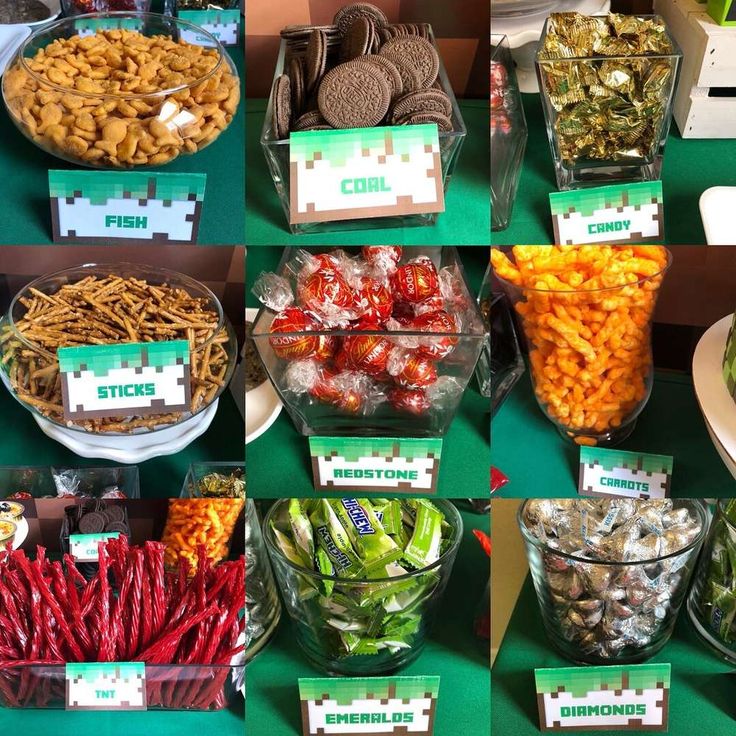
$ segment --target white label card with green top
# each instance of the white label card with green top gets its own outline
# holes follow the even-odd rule
[[[74,26],[77,33],[80,37],[90,36],[95,34],[99,31],[108,30],[122,29],[130,31],[141,31],[144,25],[144,20],[140,18],[130,17],[102,16],[104,17],[81,17],[74,20]]]
[[[312,436],[309,440],[315,490],[320,491],[352,492],[389,490],[397,492],[436,494],[442,448],[442,438],[398,438],[330,437]]]
[[[346,678],[299,678],[303,736],[348,736],[361,733],[365,736],[377,736],[385,734],[401,734],[405,736],[433,736],[440,680],[439,676],[398,676],[392,677]]]
[[[295,224],[443,212],[445,208],[442,169],[438,130],[436,124],[425,124],[336,130],[323,130],[292,133],[289,140],[290,172],[290,223]]]
[[[191,393],[189,343],[185,340],[163,342],[115,344],[60,348],[57,353],[62,386],[62,395],[65,420],[155,414],[189,410]]]
[[[99,543],[111,539],[117,539],[119,536],[119,532],[103,532],[92,534],[71,534],[69,537],[69,552],[72,557],[79,562],[97,562],[99,559]]]
[[[634,732],[655,731],[666,731],[668,727],[671,671],[670,664],[621,665],[592,667],[535,668],[535,679],[540,731],[595,731],[626,730]]]
[[[53,236],[54,243],[98,244],[108,242],[134,244],[196,244],[206,185],[206,174],[162,173],[123,171],[99,171],[49,170],[49,183]]]
[[[177,17],[203,29],[212,35],[222,44],[228,46],[237,45],[239,41],[239,35],[241,14],[239,8],[233,9],[185,10],[177,11]],[[204,46],[213,46],[211,40],[194,29],[182,27],[181,32],[181,38],[188,43]]]
[[[673,457],[662,455],[631,452],[604,448],[580,447],[580,454],[578,490],[581,495],[610,496],[645,499],[661,499],[669,497],[670,493],[673,468]]]
[[[66,693],[65,710],[105,711],[120,711],[147,710],[145,663],[139,662],[125,663],[111,662],[107,663],[67,663],[65,669]]]
[[[596,244],[664,242],[664,221],[662,181],[653,181],[619,185],[612,185],[549,193],[554,232],[554,242],[559,245],[580,244]]]

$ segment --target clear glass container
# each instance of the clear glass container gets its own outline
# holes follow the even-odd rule
[[[246,503],[245,516],[246,595],[246,605],[245,609],[246,621],[245,631],[246,643],[246,662],[250,661],[262,650],[272,637],[280,620],[281,614],[281,605],[268,554],[266,550],[256,507],[253,499],[248,499]]]
[[[211,34],[183,20],[151,13],[102,13],[66,18],[38,28],[20,47],[4,73],[2,83],[3,96],[10,118],[25,136],[46,152],[77,165],[108,169],[162,166],[180,155],[196,153],[214,141],[229,125],[236,112],[240,96],[240,84],[235,66],[225,50]],[[83,37],[78,42],[80,50],[60,58],[64,53],[63,43],[79,34],[78,24],[106,20],[127,23],[146,38],[167,38],[174,42],[165,60],[171,67],[165,83],[149,76],[157,71],[147,68],[144,78],[134,75],[120,82],[128,89],[113,90],[114,80],[89,78],[93,65],[86,60],[88,50],[95,65],[94,36]],[[183,29],[205,35],[211,48],[178,43]],[[136,37],[115,38],[116,52],[129,49]],[[110,30],[109,34],[125,34],[131,31]],[[146,49],[151,58],[148,63],[157,63]]]
[[[716,512],[708,534],[689,595],[687,605],[690,619],[697,632],[713,651],[732,665],[736,664],[736,501],[732,499],[719,499],[717,503]]]
[[[667,250],[667,265],[658,273],[620,287],[597,289],[543,290],[518,286],[495,275],[516,312],[518,323],[529,354],[529,366],[534,390],[539,406],[564,438],[583,445],[615,445],[626,439],[634,430],[637,418],[647,403],[652,388],[654,372],[651,343],[651,325],[659,289],[671,262],[671,253]],[[563,340],[555,329],[548,329],[550,320],[566,333]],[[578,345],[585,353],[570,349],[571,344]]]
[[[245,499],[245,491],[244,464],[236,462],[197,462],[190,465],[182,487],[180,497],[185,498],[217,497]],[[208,476],[220,476],[226,484],[230,478],[242,482],[242,493],[240,489],[241,483],[232,483],[234,495],[229,495],[229,485],[227,495],[220,496],[216,491],[214,495],[202,492],[201,482]],[[216,477],[213,480],[213,485],[218,486]]]
[[[516,77],[515,69],[507,37],[491,34],[491,66],[490,73],[491,95],[491,215],[493,232],[508,228],[519,182],[528,134],[521,96]]]
[[[691,544],[671,554],[634,562],[593,561],[554,549],[527,526],[525,510],[534,499],[528,499],[518,508],[517,519],[523,539],[545,631],[554,648],[565,658],[577,663],[597,665],[638,663],[649,659],[665,645],[672,634],[680,607],[685,599],[690,581],[707,529],[706,506],[701,500],[673,500],[674,509],[686,508],[700,523],[700,531]]]
[[[186,275],[167,270],[136,264],[110,263],[83,265],[40,277],[23,288],[13,299],[7,312],[0,320],[0,377],[8,390],[28,410],[64,429],[86,434],[125,435],[149,433],[187,421],[197,416],[218,399],[227,386],[234,370],[237,356],[237,339],[217,297],[203,284]],[[39,295],[54,296],[64,285],[74,285],[91,276],[105,278],[110,275],[126,279],[144,280],[149,286],[167,285],[200,300],[201,308],[213,313],[217,321],[213,327],[197,333],[195,348],[190,353],[192,376],[192,411],[140,417],[121,417],[119,421],[80,420],[64,422],[60,384],[57,380],[58,362],[55,349],[46,349],[25,334],[28,330],[22,325],[27,309],[24,303]],[[196,388],[203,382],[197,374],[207,360],[213,371],[217,368],[217,375],[207,379],[207,394]],[[122,342],[126,339],[112,336],[108,339],[96,337],[95,342]],[[132,429],[125,429],[124,424],[137,419],[145,420],[130,425]]]
[[[407,411],[398,411],[387,401],[378,404],[374,411],[366,415],[359,415],[319,400],[307,392],[297,394],[287,388],[287,368],[294,362],[277,356],[269,342],[271,323],[277,313],[263,306],[254,320],[252,337],[270,379],[298,431],[304,435],[393,437],[391,436],[432,437],[444,435],[448,429],[462,398],[462,391],[449,393],[427,410],[417,414]],[[319,339],[323,337],[342,338],[359,335],[384,339],[391,335],[399,339],[420,337],[428,343],[445,338],[457,339],[454,349],[443,359],[435,363],[438,379],[444,376],[454,379],[456,386],[464,390],[474,371],[485,337],[482,319],[476,300],[471,293],[456,248],[448,246],[428,248],[418,247],[405,248],[402,263],[423,254],[431,257],[437,269],[448,267],[457,276],[462,290],[459,300],[465,305],[461,317],[462,331],[455,333],[404,331],[391,333],[379,329],[346,331],[336,330],[309,331],[309,335]],[[287,248],[277,270],[278,274],[288,277],[286,265],[294,260],[296,249]],[[304,333],[279,332],[279,337],[297,336]],[[377,381],[374,387],[377,391],[385,391]]]
[[[151,0],[61,0],[61,3],[64,16],[68,17],[87,14],[91,12],[99,13],[104,12],[148,12],[151,4]]]
[[[390,674],[412,662],[420,655],[435,619],[441,598],[449,578],[463,532],[462,518],[453,504],[446,500],[432,499],[432,503],[443,513],[451,529],[450,545],[437,561],[429,566],[402,576],[368,581],[329,577],[297,565],[286,558],[275,540],[271,521],[290,500],[281,498],[271,507],[264,520],[263,533],[286,609],[291,618],[296,642],[311,664],[331,675],[358,676]],[[409,647],[387,647],[370,654],[349,655],[345,637],[354,632],[380,631],[389,625],[403,630],[402,641]],[[388,614],[380,603],[381,587],[406,585],[407,606],[398,611]]]
[[[101,498],[104,494],[114,489],[121,491],[127,499],[140,499],[140,489],[139,470],[137,466],[117,466],[119,467],[77,468],[52,467],[51,471],[56,492],[59,496],[72,494],[81,497]]]
[[[273,110],[273,91],[267,107],[260,140],[270,172],[290,230],[294,234],[431,225],[435,224],[440,213],[431,213],[295,224],[290,224],[290,139],[277,139],[272,128]],[[438,131],[444,188],[445,193],[449,187],[467,131],[456,99],[440,54],[440,64],[437,82],[451,101],[453,131]],[[282,38],[274,76],[274,83],[286,71],[290,53],[288,42]],[[429,30],[429,40],[436,45],[434,34]]]
[[[244,665],[203,665],[197,664],[177,665],[156,665],[145,666],[147,710],[217,711],[229,706],[233,701],[244,675]],[[66,698],[65,664],[25,665],[4,665],[0,672],[0,707],[15,709],[65,709]]]
[[[18,493],[28,493],[33,498],[40,498],[46,496],[56,496],[56,490],[50,468],[46,466],[0,466],[0,500]]]
[[[547,131],[559,190],[567,190],[583,187],[660,180],[665,145],[671,121],[673,99],[678,77],[682,53],[672,35],[667,31],[672,52],[608,56],[598,55],[581,57],[553,56],[544,50],[550,24],[549,17],[545,23],[535,61]],[[605,79],[616,79],[616,91],[599,83]],[[664,24],[660,16],[636,16]]]

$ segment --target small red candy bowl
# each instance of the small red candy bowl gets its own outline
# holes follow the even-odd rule
[[[484,324],[474,295],[470,291],[457,250],[449,246],[421,247],[373,246],[343,250],[324,248],[286,248],[276,273],[261,275],[253,288],[262,303],[251,334],[269,377],[297,429],[302,435],[440,437],[447,432],[473,372],[486,336]]]

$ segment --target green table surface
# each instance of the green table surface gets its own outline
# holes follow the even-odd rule
[[[139,464],[141,498],[162,498],[179,496],[190,463],[201,461],[243,461],[243,420],[229,391],[225,391],[221,396],[217,411],[212,423],[206,432],[183,450],[176,454],[155,458]],[[82,458],[42,433],[29,411],[16,401],[4,387],[0,388],[0,466],[24,466],[98,467],[119,465],[108,460]]]
[[[734,671],[729,665],[717,658],[697,636],[683,605],[672,638],[650,662],[672,664],[669,734],[673,736],[690,736],[696,734],[723,736],[734,733],[734,718],[736,714],[733,697]],[[492,669],[492,734],[538,735],[538,719],[533,668],[574,666],[554,651],[546,638],[531,580],[527,577]],[[595,731],[599,734],[620,734],[622,731]],[[642,731],[628,731],[632,734]]]
[[[619,447],[624,450],[673,455],[674,461],[671,493],[675,497],[717,497],[734,495],[736,484],[712,445],[699,409],[690,377],[679,374],[657,372],[650,400],[639,417],[634,433]],[[579,448],[563,439],[538,406],[532,391],[528,370],[492,420],[491,462],[509,477],[510,483],[497,493],[500,497],[567,497],[577,495]]]
[[[43,245],[52,243],[51,221],[47,173],[49,169],[81,169],[43,151],[19,132],[2,104],[0,119],[0,169],[3,173],[0,183],[0,199],[3,203],[0,233],[0,244],[13,245]],[[181,156],[164,167],[153,167],[145,171],[168,173],[207,173],[207,180],[198,239],[199,244],[212,245],[240,245],[244,242],[245,223],[243,210],[245,169],[244,150],[244,102],[242,98],[238,111],[232,122],[216,141],[197,154]],[[243,45],[226,49],[237,66],[242,81],[244,71]]]
[[[489,159],[488,100],[464,100],[459,103],[468,132],[446,195],[446,211],[440,215],[436,225],[401,228],[391,228],[297,235],[291,235],[260,145],[260,134],[267,105],[266,99],[248,99],[246,103],[246,156],[248,164],[246,175],[246,242],[251,245],[298,244],[328,244],[337,245],[375,243],[414,244],[451,244],[488,245],[490,241]]]
[[[480,395],[476,380],[472,377],[451,427],[444,439],[437,495],[447,498],[474,497],[487,497],[489,480],[488,474],[490,405],[488,399]],[[246,447],[248,470],[248,494],[254,498],[293,495],[307,496],[314,493],[308,439],[297,433],[286,411],[282,410],[276,422],[262,435]],[[277,267],[283,250],[277,247],[255,247],[248,250],[246,265],[246,304],[255,308],[259,303],[250,290],[254,281],[262,271],[272,271]],[[479,248],[461,248],[460,254],[472,292],[478,294],[488,259],[488,250]],[[380,496],[385,496],[385,490],[376,492]]]
[[[401,675],[440,675],[440,685],[435,736],[487,736],[490,719],[490,679],[488,643],[473,636],[473,619],[486,587],[489,561],[472,535],[472,528],[488,531],[489,518],[463,511],[464,535],[433,630],[428,638],[425,649],[416,661],[396,674]],[[297,649],[285,611],[273,640],[246,668],[246,736],[295,736],[302,733],[301,728],[297,678],[302,677],[325,677],[324,673],[312,667]],[[498,734],[510,733],[502,730]]]
[[[698,206],[700,195],[709,187],[720,185],[736,185],[736,168],[732,165],[736,157],[736,139],[720,140],[683,139],[673,120],[666,146],[662,171],[665,224],[665,242],[671,244],[704,244],[705,238]],[[557,190],[553,164],[546,132],[541,102],[538,94],[524,94],[523,99],[529,134],[521,178],[510,225],[506,230],[492,233],[493,244],[546,244],[554,242],[548,194]]]

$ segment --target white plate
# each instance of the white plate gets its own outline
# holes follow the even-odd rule
[[[266,431],[274,422],[280,413],[283,405],[269,379],[267,379],[255,388],[246,392],[245,403],[246,444],[250,443]],[[254,323],[258,310],[254,308],[246,308],[246,320]]]
[[[733,459],[736,455],[736,404],[727,389],[722,373],[722,362],[729,330],[734,315],[728,315],[709,328],[699,341],[693,357],[693,383],[698,402],[705,419],[708,431],[714,441],[715,448],[732,474],[736,477],[736,464]]]
[[[705,190],[698,201],[707,245],[736,245],[736,225],[733,218],[733,214],[736,209],[736,187],[730,186],[716,186]]]
[[[219,399],[194,417],[179,424],[152,432],[127,435],[112,435],[85,433],[64,428],[35,413],[31,414],[44,433],[81,457],[105,459],[127,464],[136,464],[153,458],[176,453],[182,450],[206,431],[212,422],[217,410]]]

